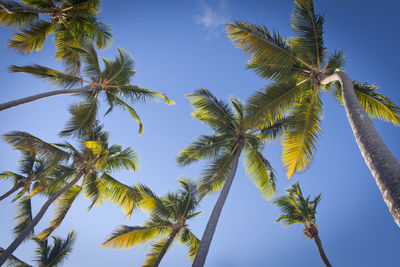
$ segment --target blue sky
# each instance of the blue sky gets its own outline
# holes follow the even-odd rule
[[[101,119],[111,136],[111,142],[134,147],[140,156],[141,168],[137,173],[120,172],[113,175],[123,182],[132,185],[139,181],[149,186],[160,195],[179,186],[175,179],[184,176],[198,178],[205,163],[182,168],[175,163],[176,154],[196,136],[207,133],[208,129],[190,116],[191,109],[184,95],[202,87],[210,90],[218,97],[226,100],[233,95],[245,99],[269,83],[245,68],[246,57],[229,42],[224,31],[225,22],[239,20],[266,25],[270,29],[277,29],[283,36],[290,37],[289,19],[293,1],[272,1],[206,0],[169,1],[154,0],[150,1],[103,1],[102,20],[113,28],[114,45],[98,54],[110,58],[117,54],[116,46],[128,50],[135,60],[136,76],[132,84],[164,92],[177,103],[173,106],[157,103],[136,106],[145,127],[143,136],[137,136],[138,125],[125,113],[117,111]],[[280,141],[266,146],[265,154],[277,172],[277,193],[282,194],[289,185],[299,179],[304,195],[322,193],[322,200],[318,210],[317,219],[321,238],[328,257],[334,266],[398,266],[400,232],[383,201],[377,186],[363,160],[354,139],[343,108],[328,93],[322,97],[325,109],[318,149],[308,170],[288,180],[280,160]],[[283,227],[280,223],[274,223],[279,213],[276,207],[263,199],[240,165],[217,228],[206,263],[209,267],[226,266],[323,266],[314,243],[302,237],[302,226]],[[347,57],[346,71],[352,79],[372,82],[381,87],[384,94],[400,106],[400,93],[398,89],[398,45],[400,38],[398,34],[400,2],[393,0],[371,1],[355,0],[321,1],[315,3],[317,11],[325,14],[325,44],[329,50],[342,49]],[[128,221],[120,210],[109,204],[87,211],[89,199],[79,198],[55,234],[65,237],[72,228],[77,234],[76,247],[64,266],[141,266],[147,246],[126,250],[110,250],[98,247],[119,224],[140,225],[147,216],[139,211]],[[79,99],[72,96],[58,96],[5,111],[0,113],[0,135],[15,130],[26,131],[50,142],[61,141],[57,133],[62,130],[68,117],[67,107]],[[10,35],[10,30],[0,29],[0,75],[2,83],[0,102],[6,101],[54,89],[45,82],[24,74],[12,74],[7,71],[8,66],[35,63],[61,69],[61,64],[53,59],[54,47],[49,39],[42,52],[24,56],[4,46]],[[15,206],[9,200],[0,202],[0,246],[7,247],[13,238],[12,231]],[[374,125],[396,158],[400,159],[399,127],[375,120]],[[176,243],[163,260],[160,266],[190,266],[185,247]],[[205,213],[191,222],[190,228],[200,238],[217,196],[215,196],[204,199],[200,208]],[[15,171],[19,154],[4,143],[0,143],[1,158],[0,171]],[[31,263],[33,255],[33,244],[26,242],[16,250],[15,255]],[[43,229],[52,218],[50,209],[36,229]],[[1,181],[0,192],[5,192],[11,184]],[[34,200],[35,212],[39,209],[42,200]]]

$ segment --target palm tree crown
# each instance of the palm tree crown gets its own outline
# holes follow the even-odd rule
[[[342,103],[342,88],[338,82],[323,84],[324,78],[343,68],[345,61],[344,53],[338,50],[331,54],[327,53],[323,40],[323,16],[314,12],[314,6],[312,0],[295,0],[291,18],[291,26],[295,34],[294,37],[286,40],[276,31],[271,32],[264,26],[246,23],[239,21],[227,24],[227,32],[234,45],[241,49],[250,58],[248,67],[256,72],[261,78],[270,79],[274,82],[261,91],[256,93],[248,100],[248,112],[257,119],[261,126],[280,118],[289,112],[293,114],[292,124],[284,134],[282,138],[283,153],[282,157],[289,178],[296,172],[302,171],[308,166],[317,147],[317,139],[320,133],[323,110],[323,105],[320,96],[321,92],[332,92],[337,100]],[[369,84],[356,82],[354,88],[360,102],[370,117],[375,117],[398,125],[400,121],[400,109],[393,102],[376,91],[377,87]]]
[[[197,216],[202,213],[195,211],[200,201],[200,197],[197,190],[197,184],[190,180],[182,179],[179,182],[182,188],[177,192],[169,192],[165,197],[158,197],[147,187],[142,185],[138,185],[139,190],[142,198],[140,205],[143,209],[150,211],[150,218],[144,222],[143,226],[129,226],[123,225],[113,232],[101,246],[112,248],[129,248],[147,243],[154,239],[158,240],[151,245],[150,251],[146,256],[146,262],[143,266],[157,266],[175,238],[179,237],[179,241],[184,244],[189,248],[189,257],[193,258],[196,254],[199,242],[198,238],[188,228],[187,221]]]
[[[22,0],[21,3],[14,1],[1,1],[0,2],[0,25],[8,27],[14,27],[19,31],[12,36],[8,46],[22,53],[29,53],[40,50],[43,48],[47,36],[54,33],[54,40],[56,48],[56,57],[63,60],[66,63],[67,69],[75,73],[79,73],[80,61],[79,53],[68,48],[70,46],[77,46],[94,41],[98,48],[105,48],[111,41],[112,37],[109,27],[98,20],[96,16],[100,10],[100,0],[71,0],[67,1],[29,0]]]
[[[119,54],[114,60],[102,59],[105,68],[102,71],[96,50],[92,45],[87,45],[86,48],[71,47],[74,51],[78,51],[83,56],[85,64],[83,69],[83,73],[88,79],[84,79],[80,76],[68,73],[64,73],[53,69],[38,65],[22,66],[10,66],[11,72],[19,72],[28,73],[38,77],[48,80],[51,84],[62,88],[62,90],[52,91],[52,95],[63,94],[79,94],[85,100],[70,107],[72,117],[67,123],[67,128],[60,135],[87,135],[93,127],[97,119],[97,115],[99,107],[99,101],[102,97],[106,102],[108,106],[107,114],[112,111],[115,107],[120,107],[129,111],[130,115],[139,123],[139,135],[144,130],[140,118],[134,109],[129,103],[140,101],[144,102],[150,99],[157,100],[157,97],[164,99],[167,104],[175,103],[163,94],[149,89],[145,89],[131,84],[131,79],[135,75],[134,66],[134,62],[128,53],[121,49],[118,49]],[[83,83],[88,85],[78,89],[75,87]]]

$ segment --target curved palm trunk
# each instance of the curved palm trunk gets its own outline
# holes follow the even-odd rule
[[[1,196],[0,197],[0,201],[1,201],[6,198],[12,194],[20,188],[20,186],[15,186],[13,187],[7,192]]]
[[[170,236],[162,250],[158,256],[153,266],[154,267],[158,267],[162,259],[166,253],[171,244],[175,238],[176,234],[177,236],[178,231],[179,230],[175,229],[171,232]]]
[[[332,267],[332,266],[329,261],[323,249],[321,241],[318,234],[317,234],[313,237],[319,252],[319,254],[326,267]]]
[[[399,163],[386,146],[374,127],[371,121],[355,95],[354,88],[351,80],[346,73],[340,71],[324,79],[322,83],[328,83],[332,81],[340,81],[342,88],[342,92],[346,113],[357,142],[365,161],[372,174],[393,217],[398,226],[400,227],[400,167]]]
[[[4,103],[0,104],[0,111],[1,111],[17,106],[31,102],[45,98],[58,95],[78,94],[83,92],[92,90],[94,88],[90,85],[77,89],[73,89],[73,90],[69,89],[63,90],[57,90],[38,94],[27,97],[22,98]]]
[[[227,177],[226,181],[220,194],[214,207],[211,215],[209,219],[198,248],[192,267],[200,267],[204,266],[205,262],[209,249],[219,218],[223,207],[227,197],[234,178],[236,173],[239,158],[244,144],[240,143],[234,153],[230,171]]]
[[[42,207],[36,216],[32,220],[28,225],[18,236],[0,256],[0,266],[2,266],[7,259],[25,239],[27,235],[31,232],[38,223],[45,213],[51,204],[61,195],[75,184],[85,173],[85,167],[81,167],[75,178],[47,200]]]
[[[0,1],[0,8],[1,8],[9,14],[20,13],[27,13],[46,14],[53,14],[54,12],[54,10],[48,9],[39,9],[27,6],[6,6],[8,5],[2,2],[4,1]]]

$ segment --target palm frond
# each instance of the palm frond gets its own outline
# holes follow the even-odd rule
[[[27,24],[17,33],[12,37],[10,42],[6,45],[20,52],[25,54],[38,51],[43,48],[46,37],[55,30],[55,25],[44,20],[40,20],[31,24]]]
[[[147,243],[152,239],[157,236],[164,233],[167,234],[172,230],[165,227],[148,227],[132,226],[120,225],[107,239],[101,246],[111,248],[130,248],[139,245],[143,245]]]
[[[39,17],[37,13],[31,13],[23,12],[25,13],[11,12],[7,12],[3,7],[7,8],[8,10],[12,10],[14,8],[19,8],[24,6],[19,3],[14,1],[6,1],[2,0],[0,3],[1,7],[0,8],[0,26],[8,27],[12,27],[18,29],[24,25],[27,24],[37,22],[37,21]]]
[[[274,171],[269,162],[256,147],[253,147],[250,142],[246,142],[246,146],[245,151],[247,152],[245,159],[246,171],[252,179],[254,183],[261,192],[263,197],[269,199],[276,193],[275,176]]]
[[[233,135],[221,134],[219,135],[202,135],[198,137],[190,144],[184,149],[178,153],[177,160],[178,163],[184,166],[203,159],[209,159],[217,156],[220,151],[225,148],[227,144],[233,140]]]
[[[293,119],[287,131],[282,135],[282,160],[287,170],[287,176],[290,178],[295,171],[298,172],[303,171],[310,164],[313,154],[316,150],[317,143],[317,139],[320,133],[320,122],[322,115],[322,103],[316,91],[314,90],[310,90],[302,96],[302,100],[294,109],[293,114]]]
[[[308,62],[320,69],[325,57],[325,47],[323,41],[323,27],[324,19],[322,15],[316,14],[315,15],[313,1],[311,0],[295,0],[295,4],[291,16],[291,26],[297,36],[290,41],[290,42],[296,53]]]
[[[60,226],[62,222],[72,205],[75,200],[81,191],[82,189],[79,185],[74,185],[63,194],[57,199],[54,206],[55,210],[55,216],[53,220],[49,223],[49,227],[45,229],[40,233],[38,234],[38,238],[42,240],[47,239],[50,234],[56,229]]]
[[[125,51],[120,48],[118,48],[119,55],[113,60],[109,60],[103,59],[105,64],[105,68],[102,74],[103,80],[104,78],[104,83],[112,85],[126,85],[130,83],[131,77],[135,75],[134,66],[134,62],[130,55]]]
[[[146,103],[148,99],[151,99],[157,101],[157,97],[163,99],[164,99],[165,103],[169,105],[171,105],[175,104],[175,102],[167,97],[165,94],[157,92],[153,90],[139,87],[134,85],[120,85],[122,86],[118,86],[118,89],[116,93],[120,96],[127,97],[132,103],[135,102],[140,101],[138,102]]]
[[[82,61],[81,57],[81,53],[71,47],[79,47],[80,45],[67,29],[64,27],[59,26],[59,27],[55,34],[54,38],[56,53],[55,57],[59,60],[62,60],[66,68],[66,71],[73,74],[78,75],[80,74],[81,62]]]
[[[140,267],[153,267],[157,259],[166,245],[168,241],[168,238],[166,237],[158,240],[150,246],[149,253],[146,254],[145,259],[145,263]],[[171,246],[168,248],[169,249]]]
[[[21,199],[18,203],[17,216],[13,219],[15,220],[17,224],[14,228],[14,234],[17,236],[25,229],[32,220],[32,214],[31,199],[28,197]],[[34,234],[34,230],[25,238],[29,239]]]
[[[300,67],[312,70],[312,67],[293,53],[279,33],[275,31],[271,34],[269,30],[264,26],[254,24],[250,24],[240,21],[233,23],[228,23],[226,27],[227,33],[233,44],[244,52],[250,59],[250,67],[254,67],[257,71],[259,67],[264,76],[276,80],[282,77],[288,77],[289,74],[293,72],[293,67]],[[267,62],[272,65],[263,64]]]
[[[199,247],[200,240],[188,229],[186,227],[181,233],[180,240],[182,243],[186,245],[189,249],[188,253],[190,258],[193,259],[195,256]]]
[[[53,237],[53,244],[48,251],[47,257],[45,262],[41,262],[39,263],[44,264],[47,266],[58,266],[63,263],[71,252],[72,252],[72,247],[75,241],[75,236],[73,231],[71,231],[68,235],[66,239],[62,239],[58,237]]]
[[[71,114],[71,118],[67,121],[66,126],[64,130],[60,132],[59,136],[70,136],[77,137],[90,136],[90,135],[95,124],[97,118],[98,104],[96,100],[89,102],[81,102],[70,106],[69,111]]]
[[[40,9],[49,9],[55,7],[52,1],[50,0],[21,0],[22,3],[28,6],[29,6]]]
[[[72,74],[65,73],[46,67],[39,65],[35,64],[33,65],[19,66],[11,65],[9,68],[10,71],[14,73],[28,73],[40,78],[45,79],[51,84],[61,88],[70,89],[82,84],[82,79],[79,77]]]
[[[344,67],[346,63],[346,59],[344,54],[343,51],[336,51],[328,58],[328,62],[326,67],[327,75],[329,75],[333,73],[334,71],[343,70]]]
[[[105,169],[107,172],[111,172],[123,169],[136,171],[138,169],[139,165],[139,159],[138,155],[134,149],[129,147],[118,153],[114,155],[109,156],[105,165]]]
[[[13,255],[11,255],[6,261],[6,266],[9,267],[34,267],[30,265],[21,260]],[[4,253],[5,251],[6,250],[0,247],[0,254]]]

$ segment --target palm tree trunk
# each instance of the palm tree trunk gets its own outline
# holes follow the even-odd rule
[[[2,2],[4,1],[0,1],[0,8],[1,8],[9,14],[20,13],[27,13],[46,14],[53,14],[54,12],[53,10],[47,9],[39,9],[27,6],[6,6],[8,5]]]
[[[13,187],[7,192],[1,196],[0,197],[0,201],[1,201],[6,198],[12,194],[20,188],[20,186],[15,186]]]
[[[36,216],[32,220],[28,225],[18,236],[0,256],[0,266],[2,266],[7,259],[7,258],[11,256],[12,254],[23,241],[26,237],[34,228],[38,223],[45,213],[51,204],[61,195],[75,184],[86,172],[85,167],[87,166],[82,166],[78,172],[75,178],[56,193],[49,198],[44,204]]]
[[[1,111],[17,106],[31,102],[45,98],[58,95],[74,94],[78,94],[83,92],[92,90],[93,89],[92,85],[88,85],[81,88],[70,90],[72,89],[61,90],[57,90],[38,94],[27,97],[22,98],[4,103],[0,104],[0,111]]]
[[[162,259],[166,253],[168,249],[173,241],[178,232],[178,229],[173,229],[173,230],[170,235],[170,236],[162,250],[158,256],[153,266],[154,267],[158,267]]]
[[[323,85],[332,81],[340,81],[342,88],[342,92],[346,113],[357,142],[365,161],[372,174],[393,217],[398,226],[400,227],[400,167],[399,163],[386,146],[380,136],[377,132],[368,116],[358,100],[356,96],[352,82],[346,73],[339,71],[327,77],[323,80]]]
[[[214,207],[211,215],[209,219],[198,248],[192,267],[200,267],[204,266],[205,262],[209,249],[219,218],[223,207],[227,197],[234,178],[236,173],[239,158],[244,145],[244,144],[240,142],[233,156],[229,174],[228,175],[226,181],[220,194]]]
[[[323,249],[321,241],[318,234],[317,233],[314,237],[314,240],[318,249],[320,256],[326,267],[332,267],[332,266],[329,261]]]

